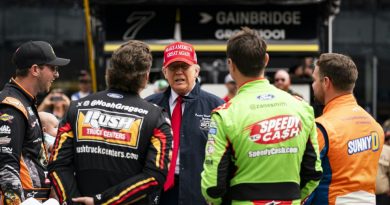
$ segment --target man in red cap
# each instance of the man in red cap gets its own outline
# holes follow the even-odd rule
[[[201,194],[200,183],[201,178],[200,174],[203,169],[203,164],[205,152],[205,148],[210,120],[210,114],[212,110],[224,103],[220,98],[201,89],[197,78],[199,75],[200,67],[197,62],[197,57],[194,49],[192,45],[184,42],[176,42],[167,46],[164,51],[164,59],[162,71],[170,86],[165,92],[152,95],[146,99],[170,111],[171,116],[174,144],[171,162],[166,182],[164,186],[164,191],[161,196],[161,205],[189,204],[197,205],[206,204],[206,202]]]

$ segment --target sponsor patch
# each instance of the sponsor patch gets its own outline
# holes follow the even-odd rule
[[[200,119],[200,129],[203,130],[208,130],[210,126],[210,124],[211,116],[209,115],[203,114],[199,114],[195,113],[195,117],[201,118]]]
[[[124,98],[123,97],[123,95],[116,93],[107,93],[107,96],[111,98],[120,99]]]
[[[269,94],[263,94],[256,97],[258,100],[263,100],[261,101],[266,100],[271,100],[275,98],[276,97],[272,94],[268,93]]]
[[[302,124],[299,118],[295,116],[289,115],[281,115],[277,116],[257,122],[245,128],[245,129],[250,131],[249,139],[254,142],[260,144],[270,144],[279,143],[290,139],[300,134],[302,128]]]
[[[5,137],[0,137],[0,145],[5,144],[9,144],[11,140],[12,139],[8,137],[10,136],[3,136]]]
[[[4,153],[11,154],[13,150],[13,148],[9,147],[1,147],[1,152]]]
[[[137,148],[139,139],[139,136],[143,120],[143,117],[131,114],[127,114],[102,110],[100,109],[80,109],[78,114],[77,121],[78,123],[77,128],[77,132],[78,140],[83,141],[83,140],[92,141],[102,142],[111,144],[133,148]]]
[[[0,114],[0,119],[1,121],[5,121],[12,122],[12,119],[14,119],[14,116],[4,113],[2,115],[0,112],[1,116]]]
[[[3,125],[1,126],[0,127],[0,134],[11,134],[11,130],[9,126],[7,125]]]
[[[206,154],[213,154],[215,150],[215,138],[213,137],[209,137],[206,144]]]
[[[39,120],[37,119],[31,123],[31,127],[34,128],[37,124],[39,127],[40,123],[39,125]]]
[[[34,116],[35,115],[31,107],[27,107],[28,113],[31,115],[29,116]]]
[[[4,195],[5,197],[5,204],[20,204],[22,203],[20,198],[16,193],[8,191],[5,191]]]
[[[355,139],[348,141],[347,146],[348,144],[348,154],[351,155],[370,150],[374,152],[376,152],[379,148],[379,136],[377,132],[372,132],[371,134],[366,136]]]
[[[256,205],[292,205],[292,201],[287,201],[271,200],[273,201],[269,200],[257,200],[253,201],[253,204]]]
[[[209,134],[214,135],[218,134],[217,133],[217,128],[213,127],[212,126],[209,130]]]

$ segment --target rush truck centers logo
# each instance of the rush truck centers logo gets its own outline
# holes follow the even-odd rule
[[[78,140],[83,140],[104,142],[106,143],[134,148],[136,148],[138,144],[138,140],[143,118],[135,115],[106,111],[98,109],[80,109],[78,115],[78,125],[77,129],[78,133]]]
[[[287,115],[281,115],[277,116],[257,122],[247,127],[246,130],[250,130],[250,134],[249,138],[250,140],[260,144],[272,144],[282,142],[290,139],[296,136],[300,133],[302,128],[302,124],[299,118],[295,116]]]

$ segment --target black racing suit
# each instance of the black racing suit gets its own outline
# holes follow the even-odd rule
[[[72,103],[66,117],[61,123],[50,159],[49,170],[52,181],[61,203],[72,204],[72,198],[80,196],[89,196],[94,198],[95,204],[125,204],[129,203],[140,204],[149,204],[158,203],[158,193],[161,189],[165,181],[172,147],[172,138],[170,122],[166,113],[163,109],[145,101],[137,95],[112,89],[93,94]]]
[[[33,197],[40,200],[44,200],[48,198],[49,194],[50,181],[46,176],[47,155],[44,147],[42,131],[39,118],[35,104],[35,97],[30,94],[20,85],[12,79],[10,83],[6,84],[4,88],[0,93],[0,188],[2,192],[0,203],[9,204],[18,204],[29,197]]]

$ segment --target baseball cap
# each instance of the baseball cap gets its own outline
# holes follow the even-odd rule
[[[170,64],[174,62],[181,61],[186,63],[190,65],[197,64],[197,58],[196,53],[192,45],[184,42],[176,42],[167,46],[164,50],[164,57],[163,66],[166,67]]]
[[[52,47],[50,44],[44,41],[30,41],[21,45],[14,53],[12,58],[12,62],[16,65],[17,68],[22,69],[31,67],[34,63],[39,65],[46,64],[56,66],[62,66],[67,65],[70,61],[70,59],[59,58],[56,56]]]

